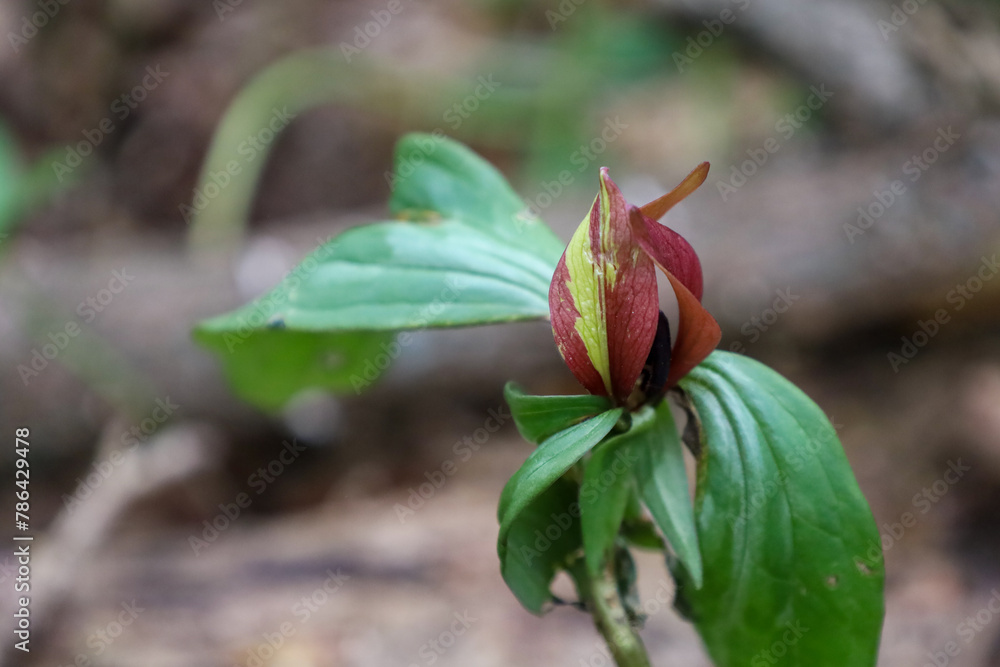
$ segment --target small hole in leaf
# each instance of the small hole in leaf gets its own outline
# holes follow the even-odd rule
[[[858,569],[863,575],[870,576],[874,574],[873,570],[864,562],[861,560],[857,560],[856,565]]]
[[[838,577],[834,575],[828,576],[825,582],[827,586],[832,589],[837,587],[839,582]]]
[[[332,352],[324,354],[323,363],[328,369],[334,370],[343,365],[344,361],[342,354]]]

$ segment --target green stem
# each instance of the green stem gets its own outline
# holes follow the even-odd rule
[[[588,573],[589,595],[589,609],[594,618],[596,627],[604,638],[613,656],[618,667],[650,667],[650,663],[641,639],[630,622],[626,611],[622,604],[615,578],[609,562],[599,574]]]

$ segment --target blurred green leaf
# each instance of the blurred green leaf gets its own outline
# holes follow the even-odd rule
[[[17,143],[5,124],[0,123],[0,243],[21,220],[63,187],[50,166],[54,152],[25,168],[23,164]]]
[[[631,473],[632,462],[629,454],[630,440],[624,436],[617,436],[597,446],[586,464],[580,492],[581,523],[586,563],[592,573],[599,573],[611,559],[625,513],[633,480]]]
[[[498,514],[500,525],[498,540],[498,551],[503,562],[507,548],[507,537],[518,516],[533,500],[566,472],[610,432],[622,414],[623,408],[615,408],[567,429],[547,439],[533,452],[519,469],[508,481],[504,488],[499,501]]]
[[[528,441],[537,444],[583,419],[594,416],[611,408],[610,402],[604,397],[590,395],[550,396],[536,396],[525,394],[517,384],[510,382],[505,387],[504,394],[519,432]]]
[[[358,350],[370,350],[386,340],[375,336],[372,345],[358,343],[360,337],[315,337],[320,333],[388,332],[429,327],[448,327],[541,318],[548,316],[548,286],[563,245],[542,222],[525,214],[523,205],[494,168],[459,143],[436,135],[409,135],[399,143],[391,209],[408,221],[383,222],[351,229],[317,249],[269,294],[233,312],[201,323],[196,338],[214,350],[230,347],[219,339],[252,331],[271,330],[254,351],[272,360],[296,360],[296,371],[283,375],[277,389],[250,390],[249,382],[270,382],[262,372],[237,367],[265,363],[246,351],[226,358],[229,377],[240,378],[242,395],[266,399],[267,407],[294,391],[295,377],[334,390],[346,388],[341,371],[321,368],[313,375],[304,366],[305,357],[320,355],[341,359],[349,377],[359,362]],[[307,347],[307,351],[281,350],[281,345]]]
[[[704,565],[704,586],[697,591],[688,577],[680,576],[679,603],[688,611],[718,667],[771,664],[801,667],[867,667],[875,664],[884,611],[883,594],[884,571],[877,528],[833,428],[820,409],[799,389],[762,364],[738,355],[716,351],[681,383],[691,398],[703,425],[703,451],[699,464],[696,516]]]
[[[357,394],[377,379],[391,359],[391,344],[395,335],[390,332],[321,333],[304,331],[263,330],[252,330],[246,337],[234,332],[217,333],[205,330],[196,331],[196,339],[217,354],[229,382],[238,396],[268,411],[276,411],[304,388],[317,388],[337,392],[353,391]]]
[[[547,298],[548,281],[564,249],[564,243],[539,219],[529,214],[524,203],[495,168],[462,144],[436,134],[411,133],[402,138],[396,147],[390,211],[398,218],[436,221],[442,218],[453,218],[470,228],[495,238],[507,246],[525,251],[537,259],[547,272],[545,292]]]
[[[702,586],[702,562],[684,462],[681,440],[667,402],[662,400],[655,408],[647,408],[634,416],[632,429],[624,437],[628,437],[631,455],[635,457],[634,469],[641,499],[648,509],[673,550],[690,575],[695,588]]]
[[[557,479],[524,507],[508,530],[506,548],[501,557],[501,573],[507,585],[524,607],[537,615],[545,612],[545,604],[552,599],[550,588],[554,576],[572,553],[581,547],[579,518],[571,513],[570,509],[577,501],[577,486],[569,481]]]

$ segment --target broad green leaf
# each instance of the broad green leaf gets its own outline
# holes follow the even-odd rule
[[[587,567],[594,573],[600,572],[613,555],[616,539],[622,524],[633,483],[632,469],[636,460],[630,450],[630,440],[625,436],[616,436],[597,446],[594,450],[584,469],[583,482],[580,488],[580,502],[581,524]]]
[[[204,326],[216,330],[232,330],[253,322],[252,317],[266,309],[269,322],[279,323],[288,330],[328,331],[387,330],[456,326],[541,318],[548,314],[548,287],[553,268],[548,261],[527,251],[505,245],[458,220],[440,220],[432,223],[386,222],[353,228],[320,247],[270,294],[234,312],[208,321]]]
[[[526,215],[522,203],[492,166],[458,143],[430,135],[408,135],[399,144],[391,210],[408,220],[381,222],[348,230],[314,251],[269,294],[233,312],[201,323],[198,338],[217,349],[219,336],[278,327],[285,332],[341,333],[382,331],[389,332],[430,327],[448,327],[544,318],[548,316],[548,287],[563,244],[543,223]],[[269,342],[274,355],[281,344],[298,344],[281,332]],[[354,344],[327,348],[345,359],[355,354]],[[257,363],[250,354],[229,361],[231,375],[237,364]],[[253,371],[238,372],[249,377]]]
[[[519,248],[550,261],[549,278],[565,246],[542,221],[528,213],[526,205],[494,167],[463,145],[441,135],[414,133],[405,136],[397,143],[395,154],[395,170],[392,181],[393,194],[390,200],[390,209],[395,217],[413,219],[454,218],[497,239],[507,246]]]
[[[690,396],[703,425],[703,450],[699,463],[696,515],[704,566],[704,586],[697,591],[682,576],[679,603],[687,609],[718,667],[764,664],[791,667],[869,667],[875,664],[884,610],[883,595],[884,571],[877,528],[834,430],[820,408],[791,383],[758,362],[731,353],[715,352],[680,384]]]
[[[519,469],[508,481],[501,494],[498,510],[500,529],[498,539],[498,552],[503,560],[506,547],[508,533],[519,514],[541,493],[550,486],[611,431],[622,414],[623,408],[615,408],[567,429],[547,439],[533,452]]]
[[[635,463],[634,470],[641,499],[649,510],[657,525],[666,537],[677,558],[689,574],[695,587],[701,587],[703,568],[680,438],[667,401],[662,401],[654,408],[647,408],[634,417],[632,430],[628,434]]]
[[[517,384],[510,382],[505,387],[504,394],[519,432],[528,441],[536,444],[582,420],[608,410],[611,406],[610,402],[604,397],[588,395],[552,396],[536,396],[525,394]]]
[[[544,613],[546,604],[552,599],[550,588],[554,576],[570,555],[581,548],[579,513],[574,514],[573,509],[577,502],[577,485],[563,479],[558,479],[526,505],[511,526],[507,536],[507,547],[501,557],[501,573],[507,585],[526,609],[537,614]]]
[[[352,391],[358,393],[375,381],[390,361],[394,334],[387,332],[322,333],[265,329],[246,332],[245,336],[227,332],[218,334],[202,331],[196,332],[195,338],[217,354],[230,384],[241,398],[270,411],[277,411],[299,391],[309,388],[317,388],[340,392]]]

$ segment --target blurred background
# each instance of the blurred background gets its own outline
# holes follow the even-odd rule
[[[1000,387],[1000,34],[996,1],[856,0],[492,0],[458,1],[4,0],[0,8],[0,416],[4,502],[14,506],[14,429],[30,428],[32,653],[13,652],[10,623],[17,564],[9,538],[0,547],[4,665],[478,665],[603,665],[608,661],[587,616],[565,606],[539,621],[520,608],[498,575],[495,508],[500,488],[529,452],[507,417],[500,390],[512,378],[534,393],[576,393],[544,323],[418,333],[382,380],[361,395],[302,394],[278,412],[265,413],[234,397],[217,360],[190,339],[191,326],[265,292],[319,243],[342,228],[386,217],[392,145],[405,131],[440,131],[469,144],[502,170],[529,204],[566,240],[591,205],[600,166],[607,165],[631,202],[643,203],[668,190],[703,159],[713,163],[708,182],[666,219],[698,249],[706,275],[705,303],[724,328],[723,348],[762,359],[803,387],[833,420],[879,525],[887,564],[887,612],[880,666],[1000,666],[1000,661]],[[644,635],[655,665],[709,666],[694,632],[667,608],[651,612]],[[640,561],[643,597],[672,584],[656,558]],[[236,162],[230,178],[210,165]]]

